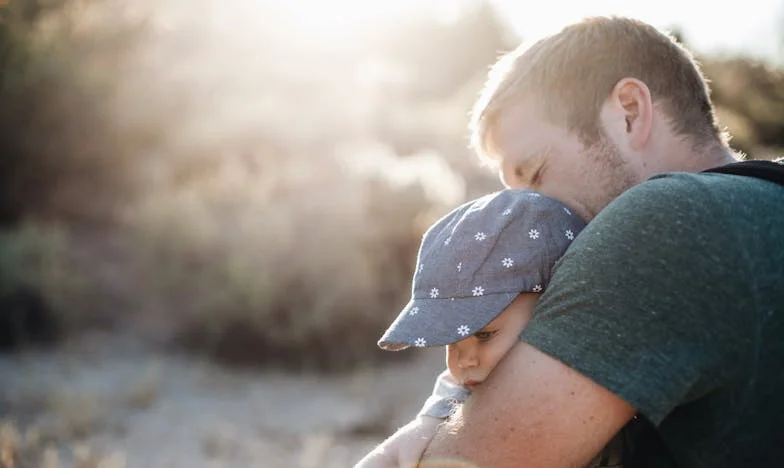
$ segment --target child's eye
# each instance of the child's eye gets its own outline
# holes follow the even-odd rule
[[[481,331],[474,334],[474,336],[480,341],[487,341],[493,337],[496,333],[496,331]]]

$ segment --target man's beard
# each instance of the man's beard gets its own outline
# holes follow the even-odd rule
[[[595,185],[591,191],[592,195],[586,202],[586,207],[589,211],[590,218],[592,218],[613,200],[628,189],[642,181],[640,178],[623,158],[617,146],[603,134],[599,140],[584,149],[583,154],[591,166],[591,173],[585,175],[593,181]]]

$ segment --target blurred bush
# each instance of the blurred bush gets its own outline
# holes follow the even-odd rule
[[[0,349],[15,349],[28,344],[50,344],[63,333],[85,325],[83,320],[87,314],[80,308],[86,304],[79,300],[86,290],[85,283],[70,261],[66,251],[65,234],[60,226],[37,223],[26,223],[13,230],[0,232]]]
[[[409,281],[421,233],[434,218],[467,199],[500,187],[495,175],[481,169],[467,147],[467,114],[491,64],[500,53],[515,46],[516,39],[488,2],[471,2],[463,13],[449,22],[424,14],[384,25],[370,22],[352,34],[318,37],[298,27],[267,2],[79,0],[16,0],[3,7],[0,29],[0,221],[10,236],[1,238],[0,258],[6,258],[0,287],[39,298],[58,322],[77,329],[101,314],[124,320],[123,327],[131,331],[140,317],[162,330],[173,344],[235,364],[274,364],[334,369],[350,367],[380,357],[374,342],[411,293]],[[704,68],[712,83],[719,116],[734,136],[733,146],[756,157],[771,157],[784,146],[784,78],[781,71],[748,60],[703,57]],[[78,271],[82,286],[74,285],[65,271]],[[123,239],[108,246],[100,238]],[[48,260],[29,260],[30,251]]]
[[[111,31],[112,26],[94,27],[81,17],[81,2],[53,1],[13,1],[3,8],[3,16],[0,22],[0,137],[0,223],[9,223],[28,215],[66,217],[107,217],[113,203],[127,193],[129,172],[123,152],[129,149],[118,137],[109,109],[113,98],[110,79],[100,70],[112,64],[103,62],[131,39],[130,26]]]
[[[727,127],[733,137],[731,142],[733,147],[755,158],[767,158],[779,156],[784,148],[784,70],[773,68],[769,65],[748,59],[734,58],[720,61],[712,60],[705,60],[705,72],[712,80],[713,96],[717,104],[717,112],[721,120]]]
[[[128,228],[137,234],[144,261],[147,292],[162,295],[170,306],[168,319],[177,322],[174,340],[192,349],[200,349],[224,361],[236,364],[264,364],[335,369],[351,367],[380,357],[375,342],[384,328],[408,299],[410,278],[420,235],[426,225],[445,208],[427,197],[420,184],[397,185],[374,175],[347,177],[336,161],[321,160],[317,171],[292,173],[287,177],[279,172],[270,177],[248,170],[242,159],[224,160],[219,170],[176,190],[167,185],[149,192],[126,213]]]

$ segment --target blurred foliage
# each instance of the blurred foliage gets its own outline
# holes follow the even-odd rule
[[[68,258],[65,231],[56,224],[45,224],[28,222],[11,231],[0,232],[0,349],[14,348],[29,343],[49,343],[62,333],[84,325],[83,301],[79,301],[86,290],[85,283]]]
[[[26,216],[83,217],[108,216],[114,204],[130,191],[131,155],[142,148],[137,134],[121,134],[110,113],[115,97],[115,73],[122,73],[122,68],[109,69],[123,60],[141,29],[137,23],[97,22],[88,17],[87,2],[62,0],[10,1],[3,9],[0,24],[0,152],[0,225],[13,222]],[[117,14],[123,5],[119,3],[108,5],[97,1],[104,9],[103,15]]]
[[[169,320],[176,321],[175,341],[190,347],[201,349],[226,362],[238,364],[270,364],[317,368],[346,368],[379,356],[374,337],[385,327],[393,311],[407,302],[412,259],[416,256],[421,225],[432,216],[427,211],[429,204],[420,186],[394,188],[384,181],[370,179],[346,185],[343,180],[320,173],[312,175],[311,190],[278,184],[258,190],[256,174],[224,170],[197,186],[149,194],[127,214],[130,228],[137,230],[144,254],[146,290],[164,297],[167,304],[179,304],[169,312]]]
[[[784,148],[784,70],[774,69],[763,63],[736,58],[722,61],[705,61],[705,72],[712,80],[713,97],[717,104],[717,112],[720,119],[733,137],[731,142],[733,147],[756,159],[782,155],[776,152]]]
[[[65,245],[62,231],[56,226],[48,226],[32,224],[26,224],[13,231],[0,233],[0,295],[7,295],[20,287],[37,285],[42,287],[54,301],[60,301],[64,299],[58,287],[71,283],[73,277],[64,265],[63,261]]]
[[[351,34],[319,37],[298,27],[267,2],[246,0],[227,4],[211,1],[17,0],[4,7],[0,33],[0,223],[10,231],[0,246],[0,257],[8,256],[0,288],[35,287],[59,315],[75,314],[74,307],[55,301],[52,285],[68,290],[69,278],[29,268],[9,252],[17,252],[14,239],[35,239],[45,246],[50,242],[21,220],[52,219],[84,232],[93,230],[133,239],[121,261],[84,268],[93,284],[109,273],[121,285],[89,300],[111,314],[111,303],[138,304],[127,320],[144,316],[170,331],[169,341],[235,363],[269,363],[339,369],[376,359],[375,341],[409,296],[409,280],[421,234],[430,222],[455,204],[499,187],[496,176],[480,168],[467,146],[467,115],[489,67],[500,53],[513,47],[517,40],[487,2],[469,2],[463,14],[451,20],[413,14],[405,22],[368,23]],[[771,157],[784,145],[784,78],[780,71],[749,60],[702,57],[721,119],[733,135],[732,146],[755,157]],[[71,248],[95,249],[93,240],[65,237],[66,249],[40,250],[49,262],[66,261]],[[125,296],[150,298],[130,303]]]

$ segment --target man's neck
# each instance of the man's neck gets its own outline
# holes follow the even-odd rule
[[[735,162],[741,160],[740,156],[735,153],[725,145],[718,143],[708,148],[697,148],[687,147],[685,144],[671,152],[672,156],[669,161],[670,171],[687,172],[700,172],[712,168]]]

